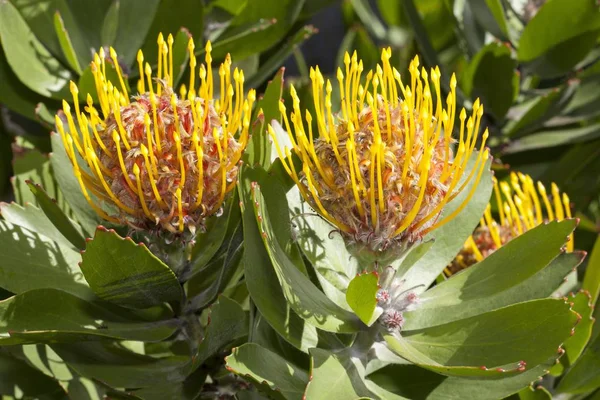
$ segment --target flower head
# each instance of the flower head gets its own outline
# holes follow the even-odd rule
[[[245,100],[243,93],[244,73],[236,68],[231,74],[231,60],[228,55],[219,68],[220,98],[214,98],[211,46],[210,41],[205,46],[205,62],[197,70],[193,39],[188,44],[190,75],[189,86],[182,85],[179,96],[174,92],[173,38],[170,34],[165,42],[162,33],[158,39],[158,60],[156,74],[139,50],[137,58],[140,77],[137,86],[137,94],[131,98],[115,50],[111,48],[107,57],[103,48],[95,54],[91,67],[95,83],[99,109],[95,105],[91,94],[87,93],[87,105],[81,110],[78,87],[71,81],[74,110],[63,100],[64,119],[56,115],[56,124],[84,196],[96,212],[104,219],[138,228],[148,228],[154,225],[171,232],[183,232],[186,226],[193,232],[205,219],[220,208],[226,195],[235,185],[238,162],[247,142],[251,109],[256,95],[252,89]],[[107,74],[113,68],[119,78],[117,83],[111,82]],[[195,83],[199,74],[199,86]]]
[[[511,173],[509,182],[504,181],[499,183],[494,177],[494,195],[498,210],[499,222],[493,218],[490,205],[489,204],[479,225],[473,233],[467,240],[462,250],[447,268],[445,272],[448,276],[479,262],[514,238],[546,221],[560,220],[571,217],[569,196],[565,192],[561,194],[557,185],[552,182],[550,194],[541,182],[535,183],[530,176],[520,173]],[[574,248],[573,236],[572,232],[566,246],[568,251],[572,252]]]
[[[280,109],[293,149],[280,149],[273,127],[269,130],[278,150],[283,166],[296,183],[305,200],[341,232],[349,245],[380,252],[418,241],[424,235],[454,218],[471,198],[481,177],[488,155],[485,145],[487,130],[483,135],[473,168],[467,173],[467,164],[474,152],[478,138],[483,107],[477,99],[470,116],[463,107],[458,116],[459,140],[452,138],[456,117],[456,77],[452,76],[449,96],[444,100],[441,93],[439,68],[420,69],[417,56],[409,65],[410,83],[404,84],[398,71],[390,65],[391,50],[383,49],[381,63],[374,71],[369,71],[363,81],[363,64],[356,54],[345,56],[345,71],[338,69],[337,77],[341,95],[340,113],[334,115],[332,109],[332,83],[324,79],[318,67],[310,71],[317,132],[313,132],[313,115],[308,111],[302,116],[298,95],[292,85],[293,110],[288,118],[285,105],[281,104]],[[439,219],[443,207],[474,181],[465,202],[452,213]],[[297,171],[290,157],[292,152],[301,160],[302,168]]]

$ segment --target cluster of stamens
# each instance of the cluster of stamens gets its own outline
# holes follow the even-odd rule
[[[94,210],[104,219],[142,229],[149,229],[155,226],[179,234],[187,227],[193,233],[198,227],[202,228],[204,219],[219,210],[227,193],[234,188],[238,169],[237,165],[247,142],[251,111],[255,96],[253,89],[243,98],[244,73],[236,68],[231,74],[231,60],[228,56],[219,68],[220,86],[220,99],[214,99],[211,48],[210,41],[206,46],[206,64],[201,64],[198,71],[200,86],[196,86],[196,62],[193,39],[188,42],[190,73],[189,87],[182,85],[179,96],[174,91],[173,38],[170,34],[166,42],[161,33],[158,40],[158,57],[157,76],[153,78],[151,65],[145,61],[142,52],[138,52],[140,78],[137,85],[139,94],[130,98],[126,84],[114,50],[110,49],[110,58],[106,57],[103,49],[95,55],[92,67],[100,111],[95,106],[92,96],[88,94],[84,113],[80,108],[78,87],[71,81],[71,90],[75,109],[73,114],[68,103],[63,101],[64,119],[57,115],[56,124],[84,195]],[[109,80],[106,71],[112,67],[118,75],[118,86]]]
[[[367,245],[369,250],[380,251],[395,247],[402,243],[418,241],[422,236],[446,223],[457,215],[472,196],[481,177],[488,155],[485,145],[487,131],[483,134],[478,153],[475,153],[483,107],[478,100],[474,103],[472,113],[467,119],[467,110],[460,111],[460,135],[458,140],[452,139],[456,110],[456,80],[453,75],[450,84],[451,90],[444,103],[440,92],[440,69],[419,69],[418,57],[410,63],[410,84],[404,85],[398,71],[390,65],[391,50],[383,49],[381,62],[374,71],[369,71],[362,83],[363,64],[355,54],[345,56],[345,74],[340,68],[337,74],[341,96],[341,112],[334,117],[331,101],[332,87],[330,80],[325,81],[318,67],[310,70],[318,138],[313,137],[313,115],[307,110],[303,119],[298,96],[292,86],[293,110],[288,119],[285,105],[281,104],[280,109],[292,145],[292,149],[280,147],[273,127],[269,129],[285,169],[296,183],[304,199],[343,234],[348,243]],[[456,197],[470,182],[474,183],[463,205],[442,219],[438,218],[445,205]],[[297,172],[291,158],[293,153],[302,161],[302,169]],[[475,162],[469,173],[465,174],[471,157]]]
[[[474,232],[468,239],[460,252],[446,269],[445,274],[449,276],[482,260],[508,242],[523,233],[541,224],[545,221],[562,220],[566,218],[571,218],[570,201],[566,192],[561,194],[557,185],[552,182],[550,196],[542,182],[535,183],[530,176],[520,173],[511,173],[509,180],[498,182],[494,177],[494,195],[500,221],[496,221],[492,215],[492,206],[488,205],[479,225]],[[573,235],[572,233],[566,246],[568,251],[572,252],[574,248]]]

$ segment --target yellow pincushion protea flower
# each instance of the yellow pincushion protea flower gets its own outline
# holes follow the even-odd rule
[[[510,183],[493,179],[495,200],[498,207],[499,222],[494,219],[489,204],[474,234],[469,237],[460,253],[445,270],[446,275],[449,276],[480,261],[514,238],[546,221],[560,221],[566,218],[571,218],[570,201],[566,192],[561,194],[557,185],[552,182],[550,196],[542,182],[535,183],[529,175],[513,172],[510,176]],[[568,252],[572,252],[574,248],[573,234],[571,233],[566,248]]]
[[[247,142],[251,112],[256,92],[251,89],[244,100],[244,72],[236,68],[231,74],[231,61],[229,54],[219,68],[220,98],[214,98],[214,87],[210,41],[206,45],[205,64],[201,64],[197,71],[193,38],[188,43],[190,74],[189,86],[182,85],[179,97],[174,91],[173,38],[170,34],[165,42],[161,33],[158,39],[158,59],[156,76],[140,50],[137,57],[140,75],[137,87],[138,94],[130,97],[116,53],[111,47],[107,58],[102,48],[95,56],[91,66],[97,93],[99,111],[93,103],[92,96],[87,94],[87,105],[81,110],[78,87],[71,81],[74,110],[63,100],[64,116],[56,115],[56,124],[84,196],[96,212],[104,219],[142,229],[149,229],[156,225],[170,232],[183,232],[186,226],[193,233],[197,227],[202,227],[205,218],[220,209],[226,195],[235,185],[239,161]],[[111,63],[118,76],[119,83],[116,87],[107,77],[107,63]],[[196,84],[196,73],[200,84]]]
[[[463,108],[459,114],[459,140],[452,138],[456,114],[456,77],[452,75],[449,94],[444,102],[440,91],[440,68],[420,69],[417,56],[409,65],[410,83],[405,85],[398,71],[390,66],[391,49],[383,49],[380,64],[362,80],[363,64],[355,55],[345,54],[345,72],[338,68],[337,77],[341,95],[341,111],[336,116],[332,112],[332,83],[324,79],[318,67],[310,72],[319,138],[313,138],[312,114],[306,110],[304,123],[297,94],[292,85],[293,111],[288,119],[285,105],[279,107],[293,148],[283,150],[278,143],[274,128],[269,128],[283,166],[296,183],[305,200],[341,232],[349,245],[379,252],[416,242],[426,234],[456,217],[472,197],[481,178],[488,155],[485,145],[488,133],[483,134],[473,168],[466,174],[468,163],[476,148],[483,108],[478,99],[474,102],[471,116]],[[464,201],[455,211],[441,219],[440,214],[445,205],[465,189],[470,182],[474,182]],[[302,162],[301,170],[297,172],[291,159],[292,150]]]

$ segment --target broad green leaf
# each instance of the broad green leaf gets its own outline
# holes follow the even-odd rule
[[[560,129],[546,130],[517,139],[509,143],[507,147],[503,148],[502,154],[511,154],[525,151],[543,149],[577,143],[581,143],[595,140],[600,138],[600,124],[587,125],[587,126],[567,128]]]
[[[270,258],[258,233],[259,229],[254,213],[250,190],[252,179],[248,179],[247,169],[243,168],[240,174],[240,182],[238,187],[242,201],[242,208],[244,239],[244,254],[243,259],[246,283],[248,290],[255,305],[265,319],[284,339],[297,348],[305,352],[310,348],[316,347],[318,341],[316,328],[306,322],[295,313],[285,299],[278,279],[273,272]]]
[[[557,387],[558,393],[585,393],[597,389],[600,385],[600,376],[597,371],[600,370],[600,336],[592,340],[576,362],[563,376]]]
[[[573,365],[581,355],[591,336],[594,320],[592,316],[593,310],[593,304],[590,294],[584,291],[575,294],[571,293],[565,300],[571,302],[573,310],[578,313],[581,319],[574,330],[574,334],[565,341],[563,345],[566,353],[561,359],[561,363],[566,366]]]
[[[469,0],[470,7],[477,21],[491,33],[495,36],[502,40],[509,40],[508,30],[505,12],[501,0],[487,0],[483,1],[473,0]]]
[[[35,92],[47,97],[60,99],[68,95],[67,84],[71,76],[40,42],[31,30],[15,6],[4,0],[0,4],[0,38],[7,60],[13,71],[22,83]]]
[[[570,309],[570,305],[561,299],[542,299],[517,304],[460,320],[417,330],[403,330],[401,335],[384,335],[388,345],[398,354],[416,364],[439,373],[452,376],[476,376],[494,378],[504,375],[518,374],[524,370],[542,364],[557,351],[558,347],[569,337],[578,319],[578,315]],[[525,369],[521,368],[520,362],[526,362]]]
[[[554,364],[557,354],[547,360],[545,364],[529,369],[518,375],[508,376],[494,380],[481,380],[469,378],[451,377],[446,377],[427,370],[414,365],[390,365],[368,376],[370,380],[379,386],[397,395],[413,400],[495,400],[504,398],[528,386],[546,373],[548,368]]]
[[[369,326],[380,316],[376,314],[377,298],[377,293],[379,289],[378,275],[375,273],[364,273],[356,276],[349,284],[346,293],[346,300],[348,304],[362,322]]]
[[[197,274],[190,279],[187,284],[187,295],[190,299],[188,306],[196,310],[202,309],[212,302],[227,286],[232,281],[239,280],[240,276],[235,274],[238,272],[243,273],[241,266],[241,260],[243,252],[243,229],[240,221],[235,221],[228,232],[227,238],[223,243],[220,249],[210,262]]]
[[[266,169],[271,166],[273,149],[272,148],[271,140],[267,131],[267,126],[274,119],[281,120],[279,108],[279,104],[281,100],[284,78],[284,70],[282,67],[268,84],[263,96],[258,101],[256,108],[258,112],[254,119],[254,124],[252,128],[252,136],[244,153],[244,161],[251,166],[259,165]],[[260,113],[262,109],[262,116]]]
[[[600,15],[597,4],[592,0],[559,0],[545,3],[533,18],[526,26],[520,38],[517,55],[520,61],[531,61],[550,52],[558,47],[561,51],[561,57],[556,57],[555,61],[560,61],[561,70],[576,65],[593,45],[594,39],[590,47],[589,40],[585,40],[586,36],[597,35],[600,28]],[[585,46],[581,51],[577,51],[579,46]]]
[[[198,350],[198,354],[194,360],[194,365],[199,366],[210,357],[214,355],[219,351],[223,350],[226,346],[236,342],[248,335],[248,318],[246,313],[235,301],[231,300],[224,296],[220,296],[217,302],[210,307],[209,323],[201,343]]]
[[[305,257],[310,261],[323,290],[326,295],[341,307],[348,307],[345,295],[345,291],[351,280],[359,271],[361,267],[356,258],[349,253],[342,237],[334,231],[332,225],[318,215],[301,197],[299,190],[294,186],[288,193],[287,197],[290,210],[293,231],[297,242]]]
[[[251,188],[251,199],[260,234],[269,255],[285,296],[292,309],[311,324],[323,330],[338,333],[348,333],[355,332],[360,329],[361,325],[355,315],[340,307],[333,302],[310,281],[295,265],[283,249],[275,236],[270,215],[282,215],[281,211],[284,211],[283,215],[287,215],[287,201],[285,201],[285,192],[276,180],[262,182],[269,194],[269,200],[265,199],[262,194],[260,185],[254,181]],[[276,217],[280,225],[282,221]],[[268,200],[271,207],[267,207]]]
[[[253,343],[247,343],[232,350],[232,354],[224,359],[229,370],[240,376],[249,378],[259,384],[263,383],[269,387],[273,394],[279,392],[283,395],[285,399],[302,399],[305,386],[309,379],[308,375],[305,371],[290,363],[285,359],[274,353]]]
[[[255,1],[248,1],[244,8],[233,20],[227,31],[220,37],[218,42],[224,41],[235,36],[249,24],[254,24],[258,21],[263,20],[269,20],[273,23],[265,29],[261,30],[256,30],[246,35],[245,34],[243,39],[232,42],[225,48],[213,46],[214,58],[222,58],[226,52],[230,53],[233,59],[242,59],[256,53],[263,52],[277,43],[291,28],[298,17],[305,0],[293,1],[295,0],[263,0],[259,2]],[[251,42],[252,46],[247,45]]]
[[[81,270],[96,295],[102,299],[121,306],[136,308],[146,308],[159,305],[165,302],[180,302],[183,297],[183,291],[175,275],[171,269],[150,252],[144,244],[136,244],[129,238],[122,238],[112,230],[99,227],[93,239],[88,241],[85,250],[82,254]]]
[[[263,84],[285,61],[292,54],[294,50],[299,48],[304,42],[317,33],[317,29],[310,25],[307,25],[299,30],[284,43],[281,47],[266,60],[262,62],[258,70],[250,76],[247,82],[248,87],[252,87],[256,88]]]
[[[84,197],[79,184],[74,174],[72,165],[68,158],[63,145],[61,137],[58,133],[53,132],[51,135],[52,145],[52,152],[50,155],[50,163],[52,167],[53,174],[64,197],[75,215],[76,219],[81,225],[87,235],[90,236],[95,232],[100,220]],[[41,180],[42,185],[48,190],[48,189]]]
[[[113,0],[111,6],[104,20],[104,25],[102,29],[102,33],[108,32],[102,44],[114,47],[123,65],[128,66],[132,64],[136,58],[138,50],[142,46],[151,26],[154,16],[158,10],[159,0],[151,0],[140,2],[123,1]]]
[[[204,3],[193,0],[174,0],[176,1],[158,2],[158,7],[155,13],[151,14],[154,18],[147,34],[145,42],[141,48],[144,55],[145,61],[154,66],[157,62],[158,51],[157,40],[159,33],[163,33],[165,41],[170,33],[176,38],[180,33],[184,32],[186,37],[190,35],[195,38],[195,43],[196,47],[203,48],[204,44],[201,40],[202,38],[205,18],[204,17]],[[174,60],[174,70],[181,65]],[[187,53],[187,39],[184,44],[184,49]],[[175,78],[174,82],[179,81]]]
[[[406,313],[406,322],[405,329],[417,329],[449,322],[480,314],[522,301],[531,300],[530,294],[535,294],[536,280],[531,278],[539,278],[536,274],[541,271],[558,255],[568,236],[576,226],[576,220],[567,220],[559,222],[554,221],[535,227],[509,242],[480,262],[425,292],[420,298],[422,302],[416,310]],[[576,267],[579,257],[569,257],[574,262],[571,268]],[[549,288],[550,292],[556,288]]]
[[[28,118],[33,120],[36,118],[35,111],[36,104],[49,100],[41,95],[33,91],[20,82],[18,78],[12,70],[3,51],[0,51],[0,79],[3,83],[0,86],[0,102],[9,109]],[[47,103],[52,104],[52,100]]]
[[[15,398],[59,399],[65,399],[65,392],[58,382],[20,360],[6,354],[0,353],[0,383],[0,395],[7,396],[11,396]]]
[[[578,82],[571,81],[556,90],[547,91],[539,96],[536,96],[518,106],[518,110],[510,115],[512,120],[506,125],[504,130],[506,134],[513,138],[519,138],[524,136],[542,126],[544,122],[555,116],[570,101],[578,86]]]
[[[37,289],[20,294],[0,302],[0,343],[6,345],[10,344],[72,342],[86,340],[99,340],[113,338],[126,340],[157,341],[165,339],[173,334],[177,326],[177,321],[171,320],[152,322],[147,322],[134,314],[125,310],[117,312],[109,310],[98,305],[57,289]]]
[[[37,200],[27,185],[28,180],[34,181],[42,185],[50,196],[63,202],[65,201],[53,177],[53,172],[50,164],[48,160],[48,156],[34,149],[27,149],[24,153],[15,157],[13,163],[14,177],[12,184],[16,202],[24,206],[28,202],[37,205]]]
[[[81,249],[85,248],[85,241],[79,229],[73,223],[58,205],[56,200],[50,197],[42,187],[38,184],[28,181],[27,184],[37,200],[40,207],[46,216],[69,242],[77,249]]]
[[[113,387],[132,387],[139,388],[181,382],[186,378],[190,370],[190,363],[189,356],[182,356],[154,357],[135,353],[116,343],[92,342],[81,342],[65,344],[53,344],[52,348],[65,362],[69,366],[82,376],[101,381]]]
[[[359,370],[352,360],[342,355],[315,348],[310,350],[311,360],[310,379],[306,387],[304,398],[322,400],[337,398],[344,399],[370,398],[373,394],[371,393],[362,379]]]
[[[240,217],[238,204],[235,204],[238,198],[237,196],[231,196],[231,198],[225,202],[223,214],[219,217],[213,216],[206,221],[206,230],[203,232],[198,232],[194,239],[195,243],[192,250],[190,266],[190,270],[184,273],[192,277],[204,269],[223,244],[225,238],[228,230],[232,231],[232,227],[239,222]]]
[[[519,400],[551,400],[552,396],[550,392],[542,386],[540,385],[534,388],[530,387],[521,390],[518,394]]]
[[[486,109],[491,110],[497,119],[502,119],[505,115],[515,99],[519,91],[519,81],[518,76],[515,80],[517,63],[512,57],[510,49],[506,46],[499,43],[490,43],[479,51],[471,60],[468,66],[462,76],[462,86],[466,94],[473,98],[480,97]]]
[[[187,377],[186,380],[180,383],[172,384],[172,383],[155,386],[151,386],[128,393],[136,396],[135,399],[154,400],[176,399],[181,400],[195,400],[201,398],[201,393],[205,383],[208,371],[204,369],[198,369]]]
[[[591,304],[596,304],[598,298],[600,293],[600,237],[597,238],[588,261],[585,275],[582,284],[582,288],[590,293],[591,299]]]
[[[249,337],[249,341],[275,353],[294,365],[301,366],[309,366],[309,355],[294,347],[282,338],[268,323],[260,313],[256,313],[254,316],[253,323]],[[325,340],[320,338],[320,346],[325,346]],[[324,333],[322,330],[320,334]]]
[[[59,11],[56,11],[54,15],[54,25],[56,34],[59,40],[60,46],[64,55],[70,66],[77,74],[81,75],[82,70],[80,65],[70,37]]]
[[[85,299],[93,299],[93,294],[83,276],[77,264],[81,259],[80,254],[69,246],[62,245],[40,234],[5,221],[0,221],[0,287],[17,294],[31,290],[49,287],[65,291]]]
[[[424,236],[423,241],[434,240],[428,252],[413,265],[403,277],[406,287],[423,285],[423,289],[416,289],[421,292],[434,281],[460,250],[477,225],[489,201],[492,189],[492,182],[490,169],[491,161],[487,160],[485,167],[479,183],[468,203],[456,217],[441,227]],[[439,218],[440,220],[454,211],[465,201],[473,188],[473,179],[454,200],[446,205]],[[472,162],[463,176],[468,176],[469,170],[474,167]],[[473,159],[477,156],[474,153]]]
[[[0,203],[0,212],[5,220],[10,223],[21,227],[46,237],[51,240],[57,242],[62,247],[72,248],[73,250],[77,250],[63,235],[48,218],[41,209],[29,203],[24,206],[14,203]],[[75,224],[73,220],[71,223]]]

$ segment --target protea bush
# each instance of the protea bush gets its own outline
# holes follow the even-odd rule
[[[14,175],[0,205],[0,388],[2,398],[105,399],[595,399],[599,394],[598,332],[593,309],[600,290],[600,252],[593,220],[597,199],[588,198],[597,175],[582,172],[596,152],[576,143],[594,140],[593,93],[572,83],[574,78],[595,82],[599,14],[595,2],[556,0],[515,5],[510,2],[377,2],[386,26],[366,1],[344,2],[341,7],[348,28],[333,70],[323,58],[315,65],[298,46],[318,31],[305,23],[326,4],[304,1],[113,2],[27,4],[0,0],[2,174]],[[557,166],[546,153],[532,161],[518,153],[556,146]],[[538,132],[566,122],[589,136]],[[563,21],[572,31],[566,34],[556,22],[551,36],[543,27],[546,20]],[[433,20],[456,27],[456,44]],[[554,95],[553,85],[568,85],[569,94]],[[574,164],[580,158],[582,166],[565,172],[557,167]],[[487,29],[486,45],[477,36]]]

